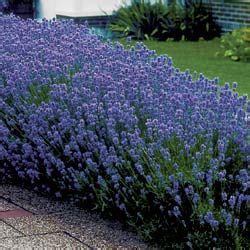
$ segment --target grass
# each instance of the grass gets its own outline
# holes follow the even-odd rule
[[[182,41],[178,42],[170,41],[165,42],[151,41],[145,41],[144,43],[151,49],[155,50],[159,54],[166,54],[171,57],[172,57],[174,65],[184,71],[184,70],[188,69],[192,72],[203,73],[207,77],[211,79],[217,77],[219,78],[219,83],[223,85],[226,82],[230,83],[237,82],[238,84],[238,89],[239,94],[246,94],[250,95],[250,63],[229,61],[231,60],[221,57],[216,57],[215,53],[220,50],[220,43],[219,39],[214,39],[216,40],[208,41],[190,42]],[[124,40],[121,41],[124,43]]]

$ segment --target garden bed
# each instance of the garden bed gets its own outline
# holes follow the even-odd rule
[[[249,147],[247,143],[247,117],[249,110],[249,102],[246,96],[240,98],[235,90],[236,84],[232,90],[227,84],[221,88],[215,80],[210,80],[202,75],[195,79],[187,72],[182,72],[174,67],[170,58],[166,56],[158,56],[141,43],[137,43],[132,49],[126,49],[119,43],[103,42],[96,36],[90,33],[87,27],[74,24],[74,21],[46,21],[41,23],[31,20],[25,21],[12,16],[0,16],[0,23],[0,64],[0,179],[23,183],[58,197],[74,196],[80,199],[85,206],[117,219],[134,229],[142,238],[167,248],[238,247],[247,247],[247,187],[249,179],[247,169]]]

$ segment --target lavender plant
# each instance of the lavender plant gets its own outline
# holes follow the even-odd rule
[[[25,21],[13,16],[0,16],[0,179],[27,184],[38,190],[54,194],[58,197],[75,196],[84,205],[116,218],[133,228],[145,239],[167,248],[234,247],[247,247],[249,243],[247,239],[247,220],[249,196],[248,192],[249,184],[248,168],[249,160],[249,116],[250,104],[246,96],[238,96],[235,83],[231,89],[227,83],[224,87],[217,86],[217,80],[210,80],[201,75],[195,81],[188,72],[181,72],[173,66],[171,60],[166,56],[158,56],[140,43],[126,50],[121,44],[108,41],[104,43],[84,25],[78,25],[70,21],[45,21],[41,23],[31,20]]]

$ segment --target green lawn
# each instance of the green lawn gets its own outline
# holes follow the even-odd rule
[[[195,72],[202,73],[209,78],[219,77],[220,84],[236,82],[238,83],[238,92],[241,94],[246,94],[250,95],[250,63],[238,62],[233,62],[226,58],[220,57],[215,57],[215,53],[219,50],[220,44],[219,39],[216,39],[212,41],[186,42],[186,41],[175,42],[173,41],[162,42],[154,41],[145,41],[145,44],[151,49],[156,50],[158,54],[166,54],[172,57],[174,65],[182,70],[188,69],[192,72],[197,71]]]

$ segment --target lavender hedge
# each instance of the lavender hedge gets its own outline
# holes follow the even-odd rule
[[[149,240],[167,248],[179,247],[183,248],[218,247],[228,246],[235,247],[247,247],[247,210],[249,179],[247,165],[249,160],[248,115],[250,104],[246,96],[238,96],[235,83],[232,90],[227,83],[222,87],[218,86],[217,80],[210,80],[201,75],[196,80],[187,72],[181,72],[172,65],[171,59],[166,56],[157,56],[154,51],[150,51],[141,43],[127,49],[117,42],[103,42],[85,26],[76,25],[71,21],[45,21],[41,23],[31,20],[25,21],[13,16],[0,16],[0,179],[28,184],[35,188],[59,197],[76,196],[84,205],[98,210],[107,215],[115,217],[137,231],[145,240]]]

